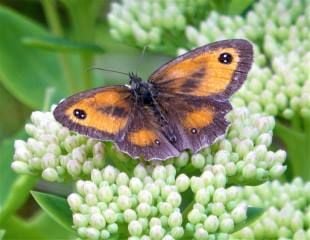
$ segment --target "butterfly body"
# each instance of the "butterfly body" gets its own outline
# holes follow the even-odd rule
[[[57,106],[54,112],[55,119],[71,130],[76,131],[82,134],[105,141],[113,141],[120,150],[135,158],[141,157],[147,160],[162,160],[179,155],[183,151],[187,149],[196,152],[214,142],[216,138],[224,134],[228,125],[225,116],[231,109],[229,98],[243,83],[251,66],[253,56],[252,45],[245,40],[236,39],[221,41],[197,48],[165,64],[157,70],[149,77],[148,81],[144,81],[135,74],[129,73],[129,85],[110,86],[90,90],[71,96]]]

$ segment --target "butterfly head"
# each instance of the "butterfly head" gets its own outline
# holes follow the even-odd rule
[[[138,75],[131,72],[130,74],[129,72],[129,83],[132,89],[135,89],[133,90],[140,88],[142,81],[142,80]]]

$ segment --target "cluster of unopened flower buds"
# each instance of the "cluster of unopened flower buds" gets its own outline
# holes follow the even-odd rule
[[[101,168],[105,165],[104,158],[104,147],[103,143],[71,132],[66,128],[60,125],[54,118],[52,112],[41,112],[37,111],[32,113],[31,118],[31,123],[26,124],[25,129],[29,137],[26,141],[22,140],[16,140],[14,145],[15,149],[14,158],[12,165],[13,170],[21,174],[40,175],[47,181],[55,181],[62,182],[68,177],[75,179],[84,176],[88,176],[93,168]]]
[[[268,182],[262,185],[255,187],[246,187],[242,189],[241,197],[249,205],[262,207],[266,209],[264,214],[257,221],[234,234],[235,239],[293,239],[295,240],[310,239],[310,182],[303,182],[300,178],[296,178],[290,183],[281,183],[278,181]]]
[[[225,236],[234,231],[236,225],[247,220],[247,205],[241,202],[235,202],[240,199],[241,189],[237,187],[226,187],[227,180],[225,170],[221,165],[215,165],[198,177],[189,177],[184,174],[177,175],[175,167],[171,164],[146,167],[139,163],[134,170],[134,177],[129,177],[125,172],[120,172],[112,166],[107,166],[101,170],[94,169],[91,174],[91,181],[85,181],[79,180],[76,185],[76,193],[69,194],[68,201],[73,213],[73,222],[80,236],[89,239],[108,239],[113,236],[122,237],[122,233],[128,233],[130,239],[182,239],[186,236],[197,239],[207,239],[221,232]],[[182,206],[182,202],[188,201],[187,205]]]
[[[114,3],[111,6],[111,10],[108,15],[108,19],[111,27],[111,33],[113,37],[119,40],[126,39],[133,41],[136,44],[142,47],[147,46],[151,47],[161,45],[164,37],[167,32],[171,32],[172,35],[176,35],[186,27],[186,18],[184,15],[184,7],[180,6],[176,1],[153,1],[149,0],[141,2],[139,1],[126,1],[122,1],[122,4]]]

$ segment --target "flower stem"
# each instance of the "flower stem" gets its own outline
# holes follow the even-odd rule
[[[56,2],[53,0],[43,0],[42,3],[43,8],[49,25],[51,29],[51,30],[56,36],[63,37],[63,30],[60,23],[58,13],[56,9]],[[75,85],[75,78],[70,66],[70,62],[68,54],[64,53],[60,53],[59,56],[60,61],[62,65],[63,70],[65,79],[70,93],[72,93],[76,91]]]
[[[23,176],[19,176],[11,188],[10,194],[9,195],[6,200],[4,205],[1,210],[0,219],[0,225],[9,218],[9,216],[16,212],[23,204],[27,198],[29,194],[29,192],[37,182],[37,177],[25,175]]]

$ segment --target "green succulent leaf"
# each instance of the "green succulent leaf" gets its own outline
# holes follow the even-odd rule
[[[26,45],[33,47],[40,48],[52,51],[71,52],[83,52],[98,53],[102,53],[104,52],[103,48],[95,44],[89,43],[82,43],[71,40],[64,38],[45,36],[43,37],[26,37],[22,39],[22,42]]]
[[[56,54],[39,49],[30,48],[20,41],[25,37],[41,37],[49,35],[44,29],[37,24],[7,8],[0,7],[0,27],[1,31],[0,46],[0,80],[7,90],[20,101],[29,107],[37,109],[42,107],[42,100],[44,97],[45,92],[48,87],[53,87],[57,90],[53,100],[55,101],[66,95],[66,88],[64,79],[60,65]]]
[[[69,231],[73,231],[71,227],[73,223],[72,222],[72,213],[66,199],[55,195],[43,193],[41,192],[32,191],[31,193],[34,198],[36,201],[47,214],[54,220]]]
[[[249,207],[247,210],[247,219],[243,222],[240,223],[235,226],[234,232],[236,232],[247,226],[251,224],[259,218],[265,211],[265,209],[263,208],[253,207]]]

